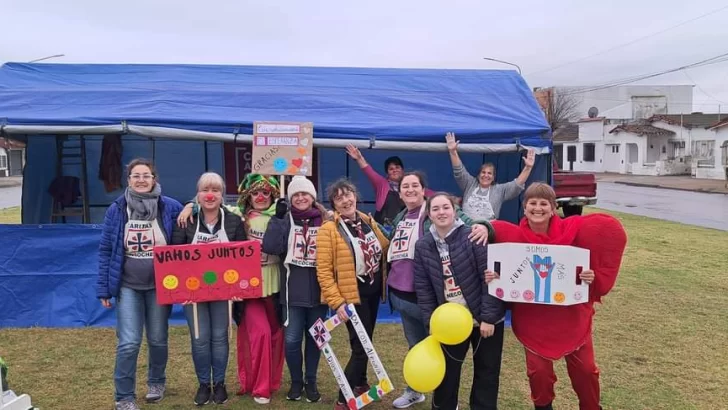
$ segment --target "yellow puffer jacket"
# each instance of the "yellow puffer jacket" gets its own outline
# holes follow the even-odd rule
[[[345,303],[360,304],[353,251],[338,229],[340,217],[339,213],[335,211],[333,221],[327,221],[320,227],[317,237],[317,276],[321,289],[322,303],[327,303],[333,310]],[[386,283],[387,269],[386,257],[389,244],[389,241],[381,231],[378,225],[371,216],[357,211],[360,218],[371,227],[380,242],[383,254],[381,262],[383,275],[382,282],[384,299]]]

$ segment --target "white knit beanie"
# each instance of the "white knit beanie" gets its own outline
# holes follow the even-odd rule
[[[294,176],[288,186],[288,191],[287,195],[289,202],[292,198],[294,194],[301,192],[309,193],[316,201],[317,197],[317,193],[315,188],[312,182],[304,176],[298,175]]]

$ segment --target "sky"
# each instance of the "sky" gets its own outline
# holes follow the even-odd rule
[[[342,0],[205,0],[129,0],[110,2],[94,0],[0,0],[3,22],[0,38],[0,62],[25,62],[57,54],[65,55],[46,62],[63,63],[165,63],[435,68],[512,69],[509,65],[482,60],[487,56],[518,64],[529,86],[583,86],[606,83],[613,80],[672,69],[728,52],[728,3],[716,0],[677,1],[673,0],[612,0],[608,2],[576,0],[554,0],[547,2],[528,0],[495,2],[482,0],[385,0],[350,1]],[[694,84],[693,110],[705,112],[728,112],[728,61],[718,64],[683,70],[636,84]]]

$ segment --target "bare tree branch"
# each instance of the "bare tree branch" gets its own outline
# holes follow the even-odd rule
[[[574,95],[569,95],[564,93],[560,93],[557,89],[551,89],[548,95],[548,101],[546,109],[546,118],[552,131],[556,130],[559,127],[567,124],[578,119],[579,117],[578,109],[580,102]]]

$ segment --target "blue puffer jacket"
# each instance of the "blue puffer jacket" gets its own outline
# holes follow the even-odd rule
[[[118,296],[121,282],[122,269],[124,264],[125,250],[123,242],[124,236],[124,228],[128,220],[127,203],[123,195],[110,205],[105,215],[99,249],[99,271],[96,289],[98,299],[107,299]],[[160,196],[158,214],[161,220],[167,241],[171,243],[173,228],[177,218],[182,209],[182,205],[176,200],[165,196]]]
[[[460,287],[469,308],[474,318],[479,322],[495,324],[502,320],[505,312],[504,303],[500,300],[490,295],[484,279],[484,273],[487,268],[487,246],[477,245],[468,239],[471,229],[466,226],[460,226],[451,233],[445,240],[448,246],[452,271],[456,282]],[[432,233],[428,232],[416,242],[415,253],[415,288],[417,296],[417,302],[423,315],[423,319],[428,331],[431,315],[438,306],[446,303],[443,269],[436,243]]]

